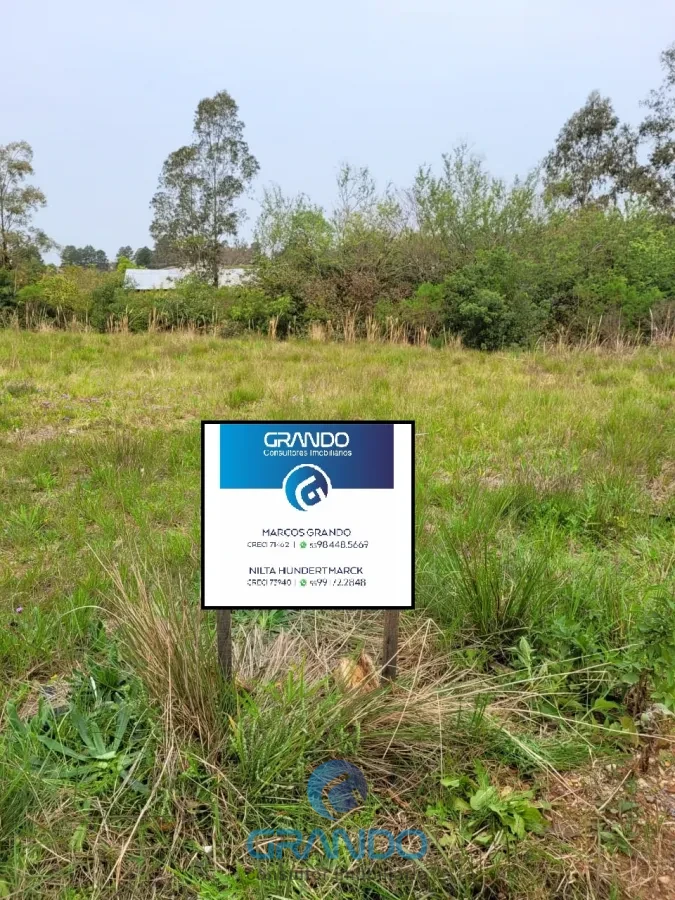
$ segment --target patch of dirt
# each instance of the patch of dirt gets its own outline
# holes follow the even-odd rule
[[[675,495],[675,461],[665,461],[661,471],[657,477],[652,480],[649,486],[649,492],[653,501],[659,504],[664,504],[669,502]]]
[[[521,466],[520,471],[516,473],[515,483],[520,486],[533,488],[537,495],[548,495],[556,493],[572,493],[580,489],[583,483],[582,477],[578,473],[564,472],[558,472],[547,474],[543,474],[527,463]]]
[[[61,714],[67,710],[69,697],[71,692],[71,685],[62,677],[56,676],[46,683],[34,682],[31,687],[31,691],[19,710],[19,714],[22,719],[29,719],[38,713],[40,698],[52,708],[55,715]]]
[[[558,375],[552,372],[535,362],[531,362],[525,365],[525,373],[528,375],[533,377],[539,384],[544,385],[554,384],[558,379]]]
[[[551,832],[574,851],[570,858],[572,867],[580,881],[589,883],[618,883],[624,892],[623,896],[637,900],[675,900],[675,740],[668,739],[668,749],[656,755],[647,773],[639,774],[641,753],[632,761],[619,765],[599,761],[589,768],[553,781],[546,792],[546,799],[553,805],[549,817],[552,825]]]
[[[54,426],[43,426],[45,427],[34,429],[18,429],[5,435],[5,440],[13,444],[31,445],[53,440],[65,434],[70,435],[78,434],[81,430],[77,428],[72,428],[60,429]]]
[[[487,469],[479,475],[478,480],[482,487],[484,487],[490,490],[495,490],[503,487],[508,482],[505,476],[493,470]]]

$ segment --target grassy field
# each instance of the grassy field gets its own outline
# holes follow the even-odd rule
[[[3,331],[0,339],[0,897],[43,898],[359,898],[675,897],[675,796],[667,806],[669,713],[675,702],[675,350],[652,348],[619,355],[597,352],[495,354],[376,345],[221,340],[189,335],[104,335]],[[414,418],[417,423],[417,610],[403,615],[400,678],[395,690],[347,691],[331,675],[341,659],[379,652],[378,614],[260,611],[235,614],[238,686],[231,692],[218,683],[212,615],[199,612],[199,420],[245,418]],[[307,833],[324,824],[306,802],[305,785],[312,766],[336,756],[354,760],[366,774],[371,793],[344,827],[422,828],[431,845],[424,861],[327,859],[319,849],[302,863],[286,858],[254,862],[245,849],[250,830],[282,826]]]

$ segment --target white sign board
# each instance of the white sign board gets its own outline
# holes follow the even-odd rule
[[[310,421],[235,421],[202,423],[202,608],[352,608],[401,609],[414,607],[414,422]]]

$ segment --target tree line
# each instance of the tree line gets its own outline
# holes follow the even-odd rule
[[[77,247],[73,245],[66,245],[61,252],[61,266],[70,266],[93,267],[102,271],[108,271],[112,268],[132,265],[143,268],[152,267],[154,260],[154,253],[149,247],[144,246],[134,251],[132,247],[128,245],[120,247],[112,264],[109,260],[104,250],[96,249],[90,244],[83,247]]]
[[[288,198],[277,185],[264,189],[252,247],[243,249],[236,243],[244,213],[238,204],[259,171],[258,163],[248,147],[236,102],[225,90],[198,103],[191,141],[166,157],[151,204],[154,249],[121,247],[113,263],[92,246],[62,248],[60,268],[43,266],[40,254],[54,244],[32,224],[34,213],[46,203],[43,192],[26,182],[32,174],[32,148],[22,142],[0,147],[0,305],[53,317],[66,312],[102,327],[124,316],[129,327],[146,328],[148,322],[219,324],[226,333],[245,327],[266,328],[272,319],[275,332],[302,331],[316,324],[329,330],[349,318],[357,329],[398,329],[404,336],[457,334],[469,346],[489,348],[526,343],[564,328],[572,337],[591,327],[608,334],[623,329],[645,334],[667,327],[675,301],[675,43],[662,54],[663,81],[643,101],[644,118],[636,126],[619,120],[611,100],[595,91],[564,124],[553,147],[536,170],[510,184],[489,174],[482,161],[464,145],[442,156],[440,167],[420,166],[410,186],[378,188],[368,169],[343,164],[338,173],[335,203],[326,210],[303,194]],[[184,265],[191,273],[176,291],[142,295],[126,292],[119,274],[129,266]],[[250,281],[236,288],[219,288],[219,271],[227,260],[253,262]]]

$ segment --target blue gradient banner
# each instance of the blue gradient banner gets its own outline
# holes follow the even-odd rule
[[[329,477],[333,489],[394,489],[394,426],[390,423],[293,423],[276,422],[268,424],[246,423],[220,423],[220,489],[262,489],[281,488],[285,478],[294,467],[306,464],[318,467]]]

